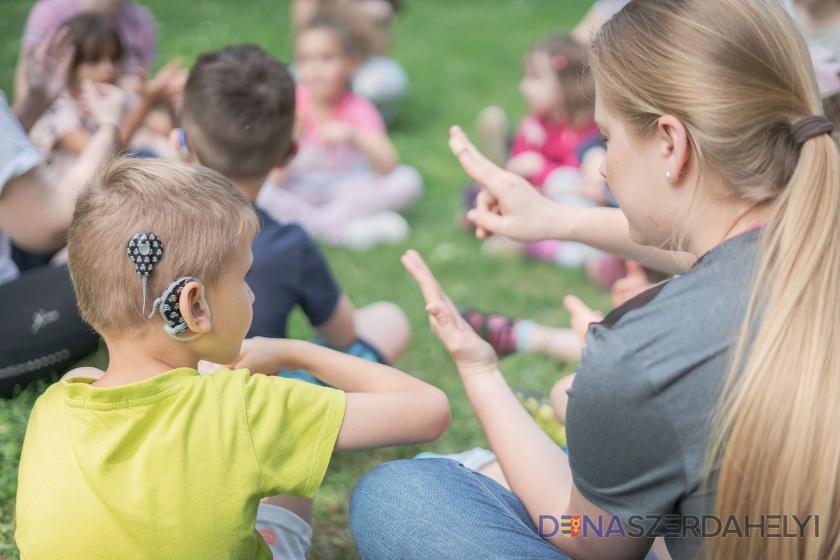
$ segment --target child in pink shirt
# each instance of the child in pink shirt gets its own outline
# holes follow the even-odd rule
[[[423,180],[414,168],[399,164],[398,156],[385,131],[385,126],[374,104],[349,92],[350,79],[365,53],[358,38],[337,14],[319,13],[299,31],[295,44],[296,60],[302,82],[296,92],[296,134],[299,144],[298,153],[285,170],[272,172],[257,201],[278,222],[297,222],[316,238],[330,244],[365,250],[382,242],[398,242],[408,234],[408,224],[396,211],[406,208],[420,198]]]

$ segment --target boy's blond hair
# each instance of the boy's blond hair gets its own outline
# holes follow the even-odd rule
[[[69,268],[83,319],[100,333],[134,335],[153,325],[160,327],[163,320],[158,313],[150,320],[146,320],[141,309],[143,302],[142,281],[126,252],[130,238],[139,233],[152,232],[160,238],[164,246],[164,255],[149,277],[146,314],[150,311],[151,303],[173,281],[184,276],[192,276],[211,287],[222,275],[245,239],[252,240],[259,231],[259,221],[253,207],[226,178],[212,170],[180,162],[119,157],[102,168],[79,196],[68,238]]]

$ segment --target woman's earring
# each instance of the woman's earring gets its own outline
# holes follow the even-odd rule
[[[671,176],[670,171],[666,171],[666,178],[669,183],[671,182]]]

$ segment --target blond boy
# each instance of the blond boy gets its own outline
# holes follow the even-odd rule
[[[333,449],[358,449],[435,440],[449,425],[449,407],[443,392],[391,368],[299,341],[256,338],[242,343],[251,321],[253,297],[245,278],[252,263],[250,244],[259,226],[252,206],[224,177],[210,170],[186,164],[151,160],[118,159],[100,173],[79,198],[68,244],[70,269],[83,317],[102,335],[110,351],[110,367],[100,379],[73,377],[53,385],[37,400],[28,425],[19,474],[16,538],[23,558],[270,558],[285,551],[271,546],[255,529],[255,523],[268,506],[259,504],[260,498],[281,493],[311,497],[319,487]],[[234,369],[200,377],[195,368],[200,359],[264,371],[304,368],[340,390]],[[150,273],[146,267],[140,254],[157,258]]]

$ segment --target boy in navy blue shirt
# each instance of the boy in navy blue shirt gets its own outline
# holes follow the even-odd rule
[[[201,55],[191,70],[184,92],[183,129],[173,131],[173,140],[183,156],[222,173],[251,201],[255,201],[268,173],[276,167],[283,167],[297,150],[292,137],[295,102],[294,84],[283,65],[256,45],[237,45]],[[330,347],[383,363],[393,363],[403,351],[411,334],[407,320],[400,308],[389,302],[378,302],[357,310],[346,295],[342,294],[319,248],[303,229],[294,224],[279,224],[257,207],[263,228],[252,245],[254,260],[248,280],[255,295],[254,318],[248,337],[285,337],[288,316],[295,305],[299,305],[319,335],[318,341]]]
[[[295,114],[295,89],[284,65],[255,45],[237,45],[201,55],[191,70],[184,92],[183,128],[172,131],[172,141],[185,159],[192,159],[223,174],[251,201],[255,200],[269,172],[276,167],[283,167],[297,151],[292,136]],[[247,281],[255,296],[253,321],[247,337],[285,337],[288,316],[295,305],[299,305],[316,331],[322,344],[370,360],[391,364],[399,357],[410,339],[410,327],[403,311],[391,302],[377,302],[356,310],[348,297],[341,292],[319,248],[303,229],[293,224],[281,225],[257,207],[262,229],[251,245],[254,259]],[[311,517],[312,500],[285,496],[276,496],[262,500],[295,513],[308,523]],[[306,372],[283,372],[284,376],[301,378],[310,382],[320,383]]]

